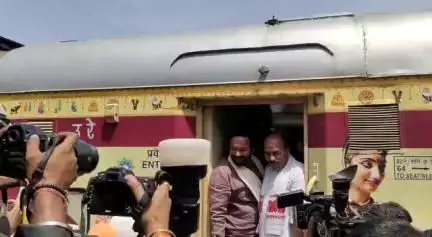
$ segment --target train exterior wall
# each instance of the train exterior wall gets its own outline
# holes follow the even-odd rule
[[[331,186],[327,176],[342,168],[342,148],[348,133],[347,112],[348,105],[361,105],[364,98],[358,96],[365,91],[369,91],[374,96],[366,103],[375,104],[385,104],[399,102],[400,132],[401,150],[391,151],[387,157],[386,177],[373,197],[379,202],[396,201],[408,208],[414,219],[414,224],[422,228],[430,227],[430,212],[432,206],[427,198],[431,195],[432,175],[432,140],[428,136],[432,130],[432,98],[428,92],[432,88],[431,77],[399,77],[378,79],[341,79],[271,83],[254,83],[242,85],[226,85],[179,88],[157,88],[118,92],[114,91],[102,92],[63,93],[46,95],[12,95],[0,97],[0,104],[5,107],[13,120],[42,120],[46,119],[55,121],[55,131],[74,131],[80,126],[81,138],[98,146],[101,154],[100,164],[94,173],[80,177],[75,186],[84,187],[90,176],[113,165],[126,164],[133,166],[135,173],[142,176],[153,175],[158,167],[158,162],[156,146],[160,140],[172,137],[196,137],[196,107],[190,104],[183,104],[179,98],[218,98],[222,99],[263,98],[286,96],[308,97],[307,127],[308,131],[307,142],[308,153],[307,160],[308,176],[318,175],[319,179],[316,189],[331,192]],[[114,98],[119,104],[120,121],[116,126],[106,123],[104,108]],[[421,163],[421,169],[414,170],[409,162],[417,162],[417,158]],[[89,126],[88,117],[95,125],[89,138],[87,133]],[[397,92],[402,91],[400,98],[394,95],[393,91]],[[16,112],[10,110],[21,104]]]
[[[392,85],[379,86],[381,85],[358,86],[354,83],[351,87],[343,87],[327,89],[321,97],[315,100],[311,97],[309,103],[308,128],[309,166],[309,177],[317,174],[319,178],[318,189],[330,192],[332,187],[328,181],[328,175],[342,168],[342,150],[348,134],[347,107],[351,105],[360,105],[364,103],[381,104],[394,103],[399,99],[400,138],[401,150],[388,152],[385,178],[373,196],[378,202],[395,201],[400,203],[408,209],[412,214],[415,224],[421,228],[430,228],[430,222],[432,206],[429,200],[432,191],[431,187],[432,183],[432,140],[430,136],[432,129],[432,101],[429,92],[432,88],[432,84],[428,82],[420,82],[409,84],[403,80],[394,80]],[[369,101],[364,101],[360,94],[366,91],[372,92],[373,98]],[[415,166],[419,166],[415,169],[411,169]]]
[[[80,177],[73,186],[85,188],[90,177],[110,167],[123,164],[131,166],[137,176],[152,176],[159,168],[159,162],[157,149],[158,143],[162,140],[170,138],[188,138],[195,137],[195,107],[189,110],[179,109],[176,97],[165,96],[123,95],[97,96],[81,93],[74,95],[49,95],[36,97],[32,96],[23,96],[15,98],[1,98],[1,105],[8,113],[11,119],[17,121],[53,121],[53,132],[74,131],[79,133],[81,139],[98,147],[100,158],[97,169],[90,174]],[[108,117],[104,109],[105,105],[117,100],[119,107],[119,123],[106,123]],[[19,109],[14,108],[20,105]],[[12,191],[11,196],[16,192]]]

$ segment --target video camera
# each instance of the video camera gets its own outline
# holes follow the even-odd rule
[[[348,201],[348,194],[351,182],[357,171],[357,165],[350,166],[329,177],[332,183],[333,190],[332,195],[324,195],[324,193],[314,193],[310,195],[306,195],[303,191],[293,191],[280,195],[277,200],[279,208],[282,208],[295,206],[297,225],[299,229],[308,229],[312,232],[310,236],[320,236],[341,237],[348,236],[350,230],[354,228],[357,224],[364,223],[364,220],[358,217],[352,216],[347,213]]]
[[[31,135],[38,135],[40,140],[40,148],[41,152],[45,152],[61,143],[63,138],[56,135],[47,134],[39,127],[29,124],[21,123],[15,124],[11,124],[9,119],[4,115],[0,113],[0,129],[9,126],[7,130],[0,138],[0,176],[4,176],[21,180],[26,179],[26,171],[25,167],[26,161],[26,148],[27,142]],[[99,160],[98,150],[93,146],[81,140],[78,140],[74,148],[76,154],[78,166],[78,175],[89,173],[95,169]]]
[[[203,139],[169,139],[159,142],[159,155],[161,167],[161,171],[157,172],[155,178],[145,177],[139,179],[148,195],[150,200],[156,188],[155,184],[161,183],[165,181],[169,182],[172,186],[172,190],[170,194],[172,201],[172,205],[170,215],[170,228],[178,237],[189,236],[197,231],[200,206],[198,202],[200,197],[199,186],[199,181],[206,176],[207,170],[207,164],[209,163],[211,152],[211,143]],[[83,205],[87,205],[87,216],[92,215],[125,216],[134,216],[134,208],[137,204],[135,197],[129,187],[128,187],[124,178],[128,174],[134,174],[131,170],[123,168],[110,168],[105,171],[90,179],[87,189],[83,199]]]

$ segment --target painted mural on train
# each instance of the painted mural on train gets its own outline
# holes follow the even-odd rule
[[[317,190],[331,191],[331,186],[327,176],[345,167],[351,165],[358,165],[357,173],[354,178],[350,190],[350,201],[362,204],[377,202],[395,201],[400,203],[408,209],[414,216],[414,224],[421,227],[427,227],[429,222],[432,206],[427,197],[431,194],[428,188],[432,183],[432,142],[428,131],[432,131],[432,105],[429,92],[432,85],[403,85],[396,87],[365,87],[332,89],[325,92],[315,105],[311,99],[308,119],[309,171],[309,177],[317,175],[319,181],[316,186]]]

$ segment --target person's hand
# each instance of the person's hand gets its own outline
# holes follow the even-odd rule
[[[147,210],[143,215],[141,219],[141,223],[143,227],[145,227],[147,233],[151,233],[159,229],[169,229],[169,221],[171,205],[171,200],[169,196],[169,192],[173,188],[166,182],[157,187]],[[134,194],[137,201],[140,201],[145,193],[145,191],[142,184],[138,181],[136,177],[132,175],[126,175],[125,178],[128,185],[131,189]]]
[[[172,202],[169,196],[169,192],[170,192],[172,188],[170,184],[165,182],[160,185],[158,185],[150,203],[150,205],[147,211],[142,218],[142,223],[148,233],[152,233],[160,229],[169,229],[170,210]]]
[[[125,179],[128,186],[129,186],[133,193],[138,203],[141,200],[145,193],[144,187],[143,186],[134,175],[131,175],[129,174],[125,176]]]
[[[27,143],[26,148],[26,176],[28,180],[32,180],[32,175],[34,171],[37,167],[43,156],[43,154],[40,150],[39,148],[40,142],[38,135],[33,134],[35,135],[31,135]]]
[[[55,185],[64,189],[67,190],[72,183],[76,180],[78,168],[77,162],[77,158],[75,154],[74,147],[78,139],[78,134],[69,132],[67,133],[61,133],[57,135],[64,138],[62,142],[54,148],[54,150],[46,165],[41,182]],[[31,136],[27,144],[27,151],[26,155],[27,167],[27,176],[30,178],[35,169],[42,158],[43,154],[39,148],[40,141],[38,136]]]

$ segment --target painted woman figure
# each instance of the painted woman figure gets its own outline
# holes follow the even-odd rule
[[[349,192],[349,197],[350,207],[356,209],[361,206],[375,202],[371,194],[377,190],[384,179],[385,175],[386,162],[387,150],[372,150],[363,149],[355,150],[350,147],[350,143],[347,142],[343,151],[343,160],[345,167],[352,165],[358,165],[357,172],[351,184]]]

